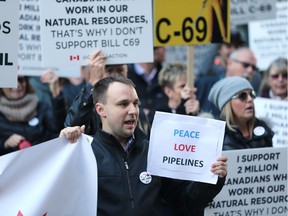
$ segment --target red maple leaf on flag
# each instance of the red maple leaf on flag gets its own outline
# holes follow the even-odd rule
[[[80,60],[80,56],[78,55],[72,56],[74,55],[70,55],[70,61],[72,61],[76,60],[76,61]]]

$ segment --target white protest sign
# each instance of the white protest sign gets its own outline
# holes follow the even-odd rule
[[[231,19],[231,23],[232,25],[236,25],[245,24],[251,22],[252,20],[255,21],[270,19],[274,19],[276,16],[276,0],[260,0],[262,1],[254,0],[247,0],[243,1],[231,1],[230,9]]]
[[[19,14],[19,0],[12,1],[10,0],[0,0],[0,41],[1,45],[0,46],[0,72],[1,76],[0,83],[0,88],[17,87],[17,71],[18,57],[17,59],[18,51],[18,39],[19,25],[18,27],[19,22],[18,18]]]
[[[111,0],[101,1],[66,1],[59,0],[55,1],[40,1],[41,25],[42,51],[43,66],[78,65],[86,65],[89,56],[95,49],[101,49],[108,57],[107,64],[135,63],[140,62],[153,62],[153,32],[152,9],[152,0],[144,1],[140,0],[126,1]]]
[[[287,216],[288,211],[287,176],[287,148],[274,148],[263,148],[240,150],[226,151],[222,153],[228,157],[228,168],[226,182],[220,193],[215,197],[213,202],[205,210],[205,216],[277,216]]]
[[[19,11],[20,11],[19,18],[19,40],[18,63],[18,75],[40,76],[48,69],[53,71],[57,74],[62,77],[80,77],[80,66],[60,67],[52,67],[48,68],[42,67],[41,41],[40,30],[40,11],[39,0],[20,0]]]
[[[41,52],[40,29],[40,19],[39,4],[39,0],[20,0],[19,11],[20,11],[19,18],[19,50],[18,57],[19,67],[19,71],[23,70],[23,66],[37,67],[41,67]]]
[[[41,216],[65,215],[76,216],[82,215],[89,216],[95,216],[97,207],[97,164],[91,146],[92,138],[86,135],[82,135],[80,139],[74,144],[70,144],[67,139],[61,138],[57,138],[38,145],[8,154],[0,157],[0,209],[1,215],[10,216],[31,216],[29,215]]]
[[[276,147],[288,147],[288,101],[284,101],[276,100],[265,98],[257,97],[254,101],[255,107],[255,111],[256,117],[257,117],[271,124],[271,128],[275,134],[274,133],[273,142],[273,146]]]
[[[248,26],[249,34],[249,46],[254,52],[256,56],[257,60],[257,64],[261,70],[266,70],[271,62],[277,58],[281,57],[288,58],[288,36],[287,38],[288,32],[288,5],[287,1],[283,2],[277,2],[276,7],[276,19],[266,20],[264,21],[250,22]]]
[[[147,172],[153,175],[161,176],[178,179],[204,182],[214,184],[217,182],[218,176],[210,172],[211,166],[221,154],[225,127],[225,122],[212,119],[195,117],[191,116],[160,112],[157,111],[154,117],[150,139],[148,158]]]

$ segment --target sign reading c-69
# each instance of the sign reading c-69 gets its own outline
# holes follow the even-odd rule
[[[154,0],[155,11],[154,32],[154,46],[186,45],[193,44],[204,44],[218,42],[226,42],[230,41],[230,0],[204,0],[200,1],[190,0]]]

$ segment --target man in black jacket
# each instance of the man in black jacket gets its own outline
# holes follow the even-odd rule
[[[107,56],[102,55],[100,50],[95,50],[91,55],[89,59],[88,67],[89,73],[86,84],[79,94],[75,98],[67,113],[64,124],[65,127],[72,126],[78,126],[85,125],[85,133],[90,135],[94,135],[101,122],[98,115],[95,111],[93,103],[92,95],[93,87],[97,82],[103,78],[113,76],[123,76],[127,77],[128,71],[127,65],[123,64],[113,65],[106,65]],[[139,120],[138,125],[143,132],[148,136],[150,132],[150,124],[146,115],[140,106],[140,116]]]
[[[142,131],[138,129],[137,124],[139,116],[139,109],[138,107],[139,99],[132,81],[124,77],[116,76],[118,77],[109,77],[102,79],[94,86],[93,93],[93,100],[96,111],[99,115],[102,123],[102,128],[96,131],[92,144],[92,148],[97,161],[98,173],[98,194],[97,215],[100,216],[104,215],[145,216],[161,215],[161,206],[162,201],[179,211],[179,215],[186,215],[195,216],[203,215],[204,209],[222,189],[225,179],[227,167],[227,157],[223,156],[218,158],[216,162],[211,166],[211,172],[219,176],[217,184],[215,185],[197,182],[175,180],[156,176],[152,176],[146,172],[148,150],[149,144]],[[84,131],[85,126],[66,127],[61,131],[60,136],[64,136],[72,142],[75,142]]]

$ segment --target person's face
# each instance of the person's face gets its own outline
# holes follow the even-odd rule
[[[238,122],[246,122],[253,118],[254,114],[254,103],[253,101],[255,97],[255,93],[251,90],[245,90],[235,95],[235,98],[230,101],[233,113],[234,113]]]
[[[229,59],[227,66],[227,76],[240,76],[245,78],[251,81],[257,70],[256,63],[256,59],[253,53],[249,50],[243,50],[239,52],[237,57],[235,58],[237,59]]]
[[[158,62],[161,63],[165,61],[165,57],[166,49],[165,47],[158,47],[158,48],[154,50],[154,62]]]
[[[23,97],[24,97],[25,93],[26,93],[27,83],[26,79],[23,77],[18,77],[18,83],[17,88],[2,88],[3,94],[4,92],[5,97],[11,100],[17,100]]]
[[[125,64],[122,64],[118,65],[112,65],[106,66],[104,75],[104,79],[106,77],[116,76],[121,75],[127,77],[128,69],[127,65]]]
[[[137,124],[139,117],[139,109],[138,105],[139,101],[135,88],[119,82],[115,82],[109,85],[107,92],[107,96],[106,100],[107,100],[106,104],[99,104],[97,109],[97,103],[95,108],[101,117],[102,123],[102,129],[107,132],[115,136],[121,144],[121,141],[126,142],[129,137],[133,134]]]
[[[223,43],[220,48],[219,51],[219,55],[226,61],[227,61],[229,56],[231,53],[232,52],[236,49],[234,45],[230,44]]]
[[[283,98],[287,97],[287,72],[285,73],[279,73],[277,70],[277,68],[272,66],[270,69],[269,74],[269,84],[272,91],[275,96],[279,96],[279,97]]]
[[[180,76],[176,81],[172,89],[171,88],[168,94],[170,94],[166,96],[170,97],[168,98],[180,104],[181,100],[181,92],[184,88],[187,82],[187,80],[186,76],[182,75],[184,76]]]

